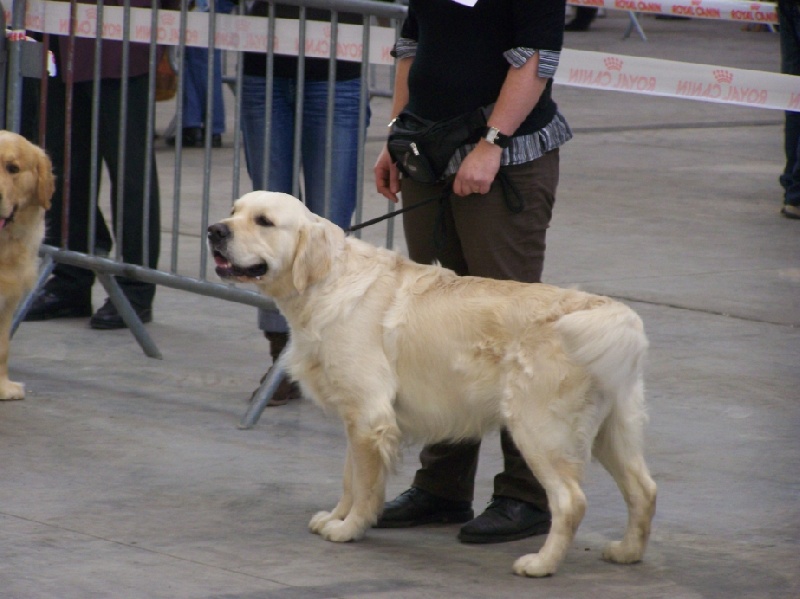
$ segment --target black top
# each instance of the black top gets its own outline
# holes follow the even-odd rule
[[[562,51],[565,12],[565,0],[479,0],[474,7],[465,7],[451,0],[410,0],[408,17],[403,25],[401,36],[418,42],[416,54],[409,73],[410,111],[430,120],[441,121],[496,102],[509,69],[504,53],[515,48]],[[535,132],[551,121],[557,109],[551,97],[552,79],[537,105],[514,134],[519,135]]]

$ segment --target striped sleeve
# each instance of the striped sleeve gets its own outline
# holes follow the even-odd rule
[[[504,56],[511,66],[518,68],[525,64],[530,58],[538,52],[539,58],[538,75],[543,78],[551,78],[555,75],[558,65],[560,57],[560,51],[544,50],[537,50],[529,48],[517,47],[505,52]]]
[[[412,39],[400,37],[397,40],[391,52],[392,56],[398,59],[414,57],[416,54],[418,42]]]

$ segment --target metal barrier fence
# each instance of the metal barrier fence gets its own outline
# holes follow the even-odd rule
[[[199,18],[207,20],[207,44],[187,39],[189,16],[188,0],[178,0],[181,10],[169,11],[179,38],[168,40],[175,50],[171,60],[177,72],[178,89],[173,101],[156,103],[156,75],[160,37],[159,16],[165,9],[150,9],[148,108],[145,126],[147,131],[145,155],[149,156],[158,142],[157,121],[171,117],[175,130],[175,146],[172,161],[172,203],[164,201],[168,194],[162,192],[161,219],[172,224],[159,231],[145,231],[142,246],[146,265],[149,235],[161,235],[170,254],[160,258],[163,265],[155,268],[123,262],[119,245],[125,228],[121,218],[126,191],[117,185],[119,207],[113,227],[115,234],[115,254],[108,255],[96,246],[94,209],[108,201],[111,186],[93,185],[102,180],[102,162],[98,162],[98,135],[94,125],[91,145],[92,173],[88,251],[82,253],[68,247],[65,233],[61,247],[42,245],[42,264],[38,285],[42,286],[59,263],[92,270],[147,356],[162,356],[114,277],[118,276],[263,308],[274,308],[273,302],[259,293],[209,280],[208,249],[204,239],[212,208],[211,183],[230,180],[230,196],[213,198],[216,208],[240,196],[242,140],[240,131],[243,52],[226,50],[226,63],[233,71],[224,77],[234,94],[233,145],[231,163],[215,163],[210,134],[206,136],[201,166],[203,177],[201,185],[184,180],[185,161],[198,166],[196,152],[187,158],[180,138],[183,113],[184,55],[188,43],[209,47],[205,132],[212,132],[214,50],[216,46],[216,23],[219,18],[212,0],[207,14],[191,14],[193,24]],[[398,28],[407,9],[398,4],[365,0],[281,0],[280,4],[299,6],[299,57],[305,56],[305,36],[311,22],[305,18],[308,7],[330,10],[330,60],[337,56],[340,12],[363,14],[362,36],[360,117],[365,116],[370,96],[368,81],[375,79],[374,68],[370,66],[371,32],[380,19],[381,26]],[[68,37],[71,50],[77,37],[94,38],[94,57],[67,55],[63,64],[72,65],[74,60],[94,61],[94,91],[92,105],[78,108],[91,111],[94,124],[98,118],[100,69],[103,43],[114,17],[119,19],[119,7],[80,4],[69,1],[69,19],[61,19],[59,33]],[[17,0],[13,4],[6,67],[2,70],[7,79],[3,127],[19,132],[22,126],[24,102],[31,102],[23,93],[23,57],[34,44],[24,39],[28,2]],[[122,87],[129,78],[128,64],[124,62],[132,45],[144,43],[133,39],[135,9],[129,0],[121,4],[123,62]],[[328,70],[328,127],[326,132],[325,199],[326,210],[330,203],[332,118],[335,69]],[[274,52],[271,43],[265,51],[268,63],[265,114],[269,117],[273,75],[271,68]],[[38,113],[40,135],[46,118],[47,76],[40,76],[41,89]],[[162,191],[168,187],[169,162],[160,151],[158,168]],[[275,39],[274,3],[269,3],[271,19],[262,19],[266,39]],[[145,168],[144,224],[150,219],[149,182],[153,174]],[[293,181],[299,181],[300,130],[296,127]],[[33,293],[18,307],[11,334],[32,305]],[[360,136],[358,148],[358,173],[364,171],[365,134]],[[355,223],[362,220],[362,179],[359,175]],[[189,208],[196,215],[199,200],[199,222],[184,228],[185,214]],[[120,127],[119,164],[125,165],[124,122]],[[79,19],[87,7],[91,10],[91,35],[87,35],[85,23]],[[51,48],[57,37],[44,32],[41,42],[45,50]],[[65,8],[59,2],[29,3],[50,10]],[[39,52],[39,73],[47,72],[47,52]],[[127,115],[127,95],[121,92],[120,115]],[[66,183],[63,201],[65,215],[71,201]],[[301,86],[305,75],[300,59],[296,78]],[[197,246],[186,248],[186,236],[197,237]],[[386,242],[390,247],[395,232],[388,226]],[[66,152],[64,173],[69,173],[70,154]],[[302,94],[298,94],[296,110],[302,111]],[[236,10],[243,16],[245,3],[241,1]],[[71,84],[67,76],[67,96],[69,104]],[[43,17],[42,11],[36,13],[40,21],[53,21]],[[295,184],[294,195],[299,195],[299,183]],[[372,92],[384,93],[373,85]],[[267,130],[265,145],[270,145]]]

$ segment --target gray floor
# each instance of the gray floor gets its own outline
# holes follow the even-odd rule
[[[545,280],[624,298],[643,316],[650,336],[648,459],[660,491],[652,541],[643,563],[624,568],[600,560],[602,544],[619,535],[626,521],[623,501],[604,471],[592,464],[585,483],[590,507],[559,575],[540,581],[512,576],[513,559],[540,546],[541,538],[490,546],[459,545],[455,527],[371,531],[363,542],[337,546],[306,532],[311,514],[332,507],[338,496],[345,440],[338,422],[305,400],[267,411],[252,431],[236,428],[268,359],[253,308],[160,288],[150,331],[165,359],[147,359],[127,331],[96,332],[83,319],[23,324],[12,344],[11,374],[27,384],[28,399],[0,406],[0,598],[268,598],[272,599],[512,597],[585,598],[800,598],[800,331],[800,223],[779,217],[783,114],[779,112],[559,87],[555,97],[577,133],[562,152],[562,179],[549,244]],[[737,23],[641,19],[649,40],[622,39],[626,14],[612,13],[584,34],[567,34],[567,47],[778,71],[778,35],[744,31]],[[486,439],[477,481],[476,508],[480,510],[491,495],[491,478],[501,465],[497,436]],[[199,197],[203,178],[197,150],[184,160],[185,197]],[[368,162],[373,162],[388,112],[387,100],[375,99]],[[415,468],[417,447],[410,447],[389,486],[390,496],[404,489]],[[385,210],[368,181],[367,216]],[[185,201],[184,216],[196,216],[199,200]],[[214,164],[231,160],[229,149],[215,150]],[[180,243],[194,248],[199,236],[189,230]],[[160,166],[167,168],[172,154],[160,148]],[[229,192],[229,179],[214,183]]]

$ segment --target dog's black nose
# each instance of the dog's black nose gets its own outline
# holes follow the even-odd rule
[[[229,228],[226,224],[221,223],[217,223],[208,227],[208,238],[211,243],[215,244],[220,242],[231,236],[231,232]]]

